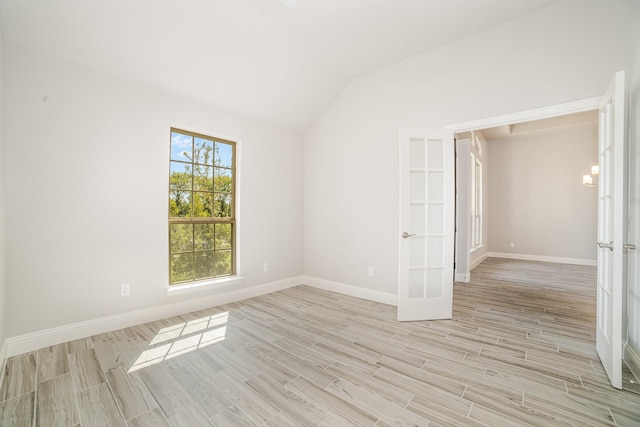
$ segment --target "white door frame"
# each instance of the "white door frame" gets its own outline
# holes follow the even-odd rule
[[[598,111],[601,103],[602,97],[594,97],[586,99],[532,110],[471,121],[446,126],[445,129],[458,133],[484,129],[494,127],[550,118],[588,111]],[[626,332],[626,318],[622,317],[622,333]],[[627,310],[623,300],[623,311]],[[621,336],[623,343],[625,338]],[[621,312],[619,315],[623,317]]]
[[[458,282],[468,283],[470,280],[470,271],[471,267],[470,254],[470,233],[471,229],[470,224],[470,172],[471,168],[469,159],[471,150],[470,146],[472,141],[468,138],[456,138],[455,141],[456,154],[455,159],[456,164],[455,167],[456,181],[455,186],[456,195],[455,202],[456,203],[455,210],[456,215],[455,222],[455,235],[454,280]]]
[[[556,105],[530,110],[491,117],[445,126],[445,129],[457,133],[468,132],[501,126],[510,125],[532,121],[545,119],[588,111],[597,111],[600,103],[601,97],[595,97]],[[458,263],[463,248],[457,248],[454,262]],[[460,232],[460,224],[456,223],[456,229]],[[458,240],[456,235],[456,243]]]
[[[600,103],[601,97],[595,97],[556,105],[530,110],[470,121],[445,126],[445,129],[458,133],[484,129],[489,128],[526,122],[550,118],[583,112],[597,110]]]

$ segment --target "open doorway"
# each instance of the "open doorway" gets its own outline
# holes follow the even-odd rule
[[[627,198],[626,187],[628,182],[626,153],[628,149],[625,98],[625,71],[619,71],[615,75],[602,98],[596,98],[510,115],[447,127],[453,133],[457,133],[499,126],[569,115],[598,109],[598,160],[599,176],[603,182],[598,186],[597,241],[597,248],[596,349],[611,383],[616,388],[622,388],[622,346],[627,327],[624,323],[627,319],[625,295],[627,291],[625,249],[635,247],[626,243],[626,232]],[[587,175],[582,183],[589,183],[592,178]],[[543,201],[540,207],[550,206],[550,202]],[[542,188],[554,188],[548,185]],[[576,220],[575,214],[570,220]],[[536,165],[526,159],[531,164]]]
[[[514,122],[456,132],[456,172],[457,176],[456,219],[456,249],[455,280],[468,283],[472,269],[489,256],[493,257],[587,265],[596,265],[597,212],[597,176],[592,177],[593,187],[583,186],[583,175],[591,173],[598,160],[598,115],[595,109],[519,122]]]

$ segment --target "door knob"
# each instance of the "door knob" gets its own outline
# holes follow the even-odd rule
[[[601,242],[597,242],[598,247],[601,248],[606,248],[610,250],[611,251],[613,251],[613,241],[612,241],[608,243]]]
[[[406,232],[403,232],[402,234],[402,238],[406,239],[407,238],[415,235],[415,233],[410,234]]]
[[[623,249],[628,250],[634,250],[636,249],[636,245],[634,244],[624,244],[623,247]]]

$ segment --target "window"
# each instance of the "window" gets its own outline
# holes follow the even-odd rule
[[[471,201],[470,205],[471,221],[471,248],[473,249],[482,245],[482,164],[480,160],[476,158],[472,152],[471,155]]]
[[[170,285],[234,275],[235,271],[235,143],[220,139],[171,128],[170,180],[169,185],[169,247]]]

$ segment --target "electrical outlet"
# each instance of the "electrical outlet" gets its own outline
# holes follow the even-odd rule
[[[515,247],[515,243],[513,242],[511,242],[510,245],[511,248],[514,248]]]
[[[374,267],[369,267],[368,270],[368,275],[369,277],[373,277],[374,275]]]
[[[121,296],[129,296],[130,294],[130,285],[128,284],[121,284]]]
[[[267,262],[266,261],[263,265],[263,270],[264,272],[268,272],[269,270],[269,263]]]

